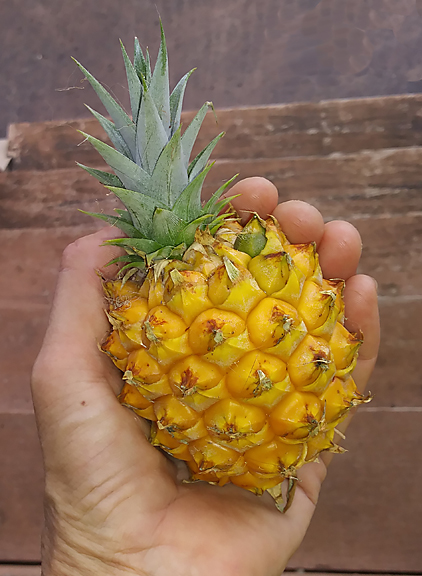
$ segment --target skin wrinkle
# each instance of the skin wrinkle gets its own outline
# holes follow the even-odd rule
[[[120,550],[114,550],[112,544],[117,540],[112,534],[104,541],[105,534],[103,533],[100,547],[96,546],[97,530],[101,527],[106,524],[107,516],[98,522],[97,525],[92,527],[92,531],[87,531],[83,518],[76,518],[63,511],[66,516],[61,518],[66,525],[65,529],[56,530],[55,547],[60,549],[58,550],[68,549],[69,553],[74,551],[84,558],[97,560],[103,565],[124,569],[126,573],[141,574],[137,568],[131,566],[126,562],[116,561],[116,557],[144,553],[146,549],[138,546],[131,551]],[[70,538],[61,537],[59,533],[63,532],[69,534],[70,529]],[[112,555],[105,563],[103,558],[111,555]],[[49,507],[54,499],[49,497]],[[72,564],[72,567],[78,567],[80,564]],[[68,513],[72,508],[70,505]],[[120,533],[119,527],[117,530]],[[146,575],[147,573],[141,572]]]

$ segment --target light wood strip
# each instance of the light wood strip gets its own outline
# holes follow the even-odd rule
[[[350,153],[365,149],[372,150],[406,146],[418,146],[422,144],[422,96],[418,94],[407,95],[324,101],[317,103],[296,103],[280,105],[217,110],[216,115],[208,113],[193,153],[197,153],[216,135],[223,130],[226,134],[215,150],[214,158],[227,159],[243,159],[325,155],[341,152]],[[98,155],[88,143],[82,144],[83,138],[76,130],[81,130],[104,140],[104,133],[95,120],[85,119],[58,122],[24,123],[11,125],[9,132],[9,152],[13,159],[13,169],[26,169],[46,170],[74,166],[75,161],[98,163]],[[188,111],[182,114],[182,122],[185,127],[196,113]]]

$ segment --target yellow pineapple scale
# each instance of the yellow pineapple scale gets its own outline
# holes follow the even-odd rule
[[[367,400],[360,395],[351,376],[362,340],[360,335],[350,334],[343,325],[343,282],[323,280],[314,244],[290,245],[273,220],[265,222],[266,245],[254,258],[235,249],[235,242],[242,229],[236,224],[220,229],[215,238],[203,232],[197,234],[196,241],[185,254],[183,262],[171,261],[157,273],[151,268],[141,286],[133,280],[105,281],[104,289],[109,305],[108,313],[113,329],[101,347],[124,374],[124,384],[118,400],[152,422],[151,443],[173,456],[186,462],[194,479],[223,485],[229,482],[258,494],[275,487],[288,478],[295,478],[295,470],[307,462],[315,460],[321,451],[342,452],[333,439],[335,426],[344,419],[351,408]]]

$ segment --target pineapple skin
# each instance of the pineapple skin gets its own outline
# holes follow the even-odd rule
[[[236,221],[226,221],[214,236],[205,231],[197,231],[195,241],[180,260],[164,260],[151,267],[142,281],[117,279],[103,282],[112,330],[101,347],[123,373],[124,384],[119,397],[120,403],[151,422],[150,443],[172,456],[186,462],[193,481],[204,481],[222,486],[230,482],[260,496],[266,490],[280,503],[282,482],[288,480],[290,490],[296,479],[296,470],[306,463],[314,461],[322,451],[343,452],[334,441],[335,427],[345,419],[350,409],[370,399],[358,393],[352,375],[362,338],[360,334],[350,334],[344,326],[343,280],[323,280],[314,244],[291,245],[274,220],[254,217],[244,230]],[[246,233],[258,237],[257,227],[265,237],[262,250],[251,255],[235,248]]]

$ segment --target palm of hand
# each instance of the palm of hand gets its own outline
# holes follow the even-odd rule
[[[97,248],[102,240],[116,232],[109,230],[83,239],[70,247],[65,256],[50,327],[34,372],[34,399],[45,461],[47,516],[44,546],[45,551],[44,574],[65,574],[67,567],[77,568],[80,574],[140,574],[163,575],[254,574],[277,576],[302,540],[312,515],[325,470],[324,463],[308,465],[301,470],[301,482],[292,506],[285,515],[280,514],[269,497],[259,498],[232,485],[221,488],[201,484],[180,483],[181,470],[149,444],[144,433],[146,424],[119,405],[115,394],[120,386],[120,377],[107,358],[98,353],[96,344],[107,331],[107,321],[99,312],[102,308],[101,286],[94,270],[111,257],[106,248]],[[368,281],[348,273],[328,275],[350,277],[349,308],[359,326],[366,322],[369,344],[357,372],[363,387],[372,369],[377,347],[375,292]],[[243,207],[284,218],[281,208],[265,206],[265,196],[260,198],[261,206],[247,207],[247,189],[244,190]],[[332,254],[337,250],[335,244],[328,238]],[[359,312],[353,314],[359,303]]]
[[[81,554],[100,559],[101,563],[137,573],[140,567],[148,574],[273,574],[280,575],[289,557],[303,537],[314,506],[303,490],[308,489],[312,494],[312,482],[321,482],[324,466],[309,466],[309,472],[296,495],[292,508],[283,516],[277,511],[270,497],[259,498],[234,486],[219,488],[200,483],[186,484],[180,482],[180,473],[174,464],[149,444],[143,432],[145,423],[121,407],[113,394],[95,397],[95,382],[90,380],[83,395],[80,419],[62,417],[61,425],[65,439],[59,435],[47,442],[47,449],[55,455],[53,459],[46,458],[47,478],[47,495],[57,511],[58,502],[61,509],[59,535],[64,533],[63,546],[79,550]],[[106,362],[106,379],[119,381],[112,367]],[[63,453],[48,444],[65,441],[67,445]],[[101,538],[97,541],[100,526]]]

